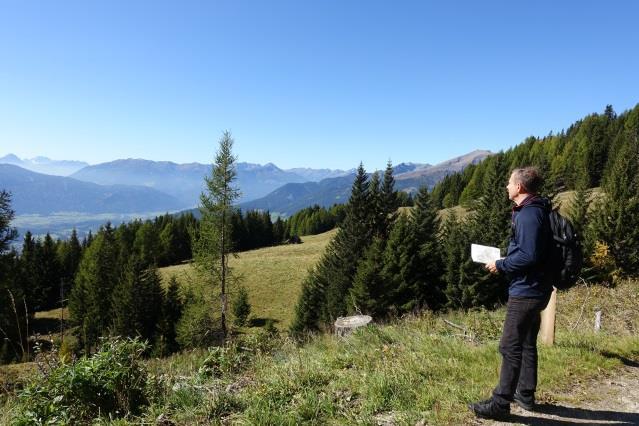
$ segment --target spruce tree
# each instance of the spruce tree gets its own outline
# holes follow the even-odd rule
[[[167,287],[163,294],[162,306],[160,318],[158,323],[158,327],[156,341],[154,345],[154,353],[158,356],[164,356],[169,355],[175,352],[179,349],[179,345],[176,339],[176,327],[182,315],[183,305],[179,293],[179,286],[176,278],[173,274],[170,279]]]
[[[455,308],[463,307],[463,289],[461,283],[461,264],[465,257],[467,238],[465,238],[464,225],[463,221],[453,212],[449,212],[446,217],[443,223],[440,235],[440,242],[442,249],[444,271],[445,293],[448,307]]]
[[[325,303],[322,309],[322,318],[324,322],[330,323],[347,312],[347,296],[357,269],[358,264],[365,250],[371,242],[372,235],[371,222],[371,209],[369,193],[369,182],[364,167],[360,163],[352,188],[348,204],[346,217],[337,235],[328,247],[324,257],[326,265],[323,269],[324,274],[323,280],[326,284]]]
[[[365,253],[358,266],[357,270],[350,293],[350,301],[351,305],[349,311],[371,315],[374,319],[386,316],[388,303],[386,279],[383,273],[383,257],[385,241],[379,237],[375,237]]]
[[[113,229],[108,223],[98,234],[84,252],[78,268],[74,285],[69,298],[69,309],[72,320],[79,326],[79,335],[87,353],[96,345],[100,336],[106,334],[112,322],[112,314],[110,301],[113,290],[118,282],[119,270],[117,263],[117,248]]]
[[[364,167],[360,164],[352,186],[350,199],[345,208],[346,214],[335,236],[331,241],[317,264],[309,273],[302,285],[302,290],[295,309],[295,316],[291,329],[292,334],[300,334],[306,331],[318,330],[322,325],[332,323],[336,317],[346,314],[348,307],[347,301],[350,289],[357,270],[357,266],[372,238],[371,219],[371,210],[369,192],[369,182]]]
[[[391,161],[389,160],[386,167],[380,193],[383,222],[382,235],[384,239],[388,236],[391,227],[397,217],[397,210],[399,206],[399,200],[397,192],[395,189],[395,180],[393,174],[393,169]]]
[[[409,218],[405,215],[400,215],[391,230],[383,255],[383,274],[387,281],[388,293],[388,308],[391,314],[399,314],[411,311],[420,307],[421,283],[416,280],[420,266],[419,261],[419,245]]]
[[[593,240],[599,241],[607,245],[618,269],[618,275],[625,275],[634,276],[639,275],[639,109],[637,106],[627,117],[623,136],[625,140],[605,181],[603,187],[605,193],[603,199],[598,202],[590,230]]]
[[[460,284],[462,288],[462,305],[466,307],[477,306],[490,306],[504,298],[506,294],[507,284],[503,274],[491,274],[483,268],[482,264],[474,263],[470,258],[470,243],[474,243],[503,248],[507,246],[510,231],[511,203],[508,199],[505,187],[508,177],[508,171],[502,154],[490,158],[485,172],[482,196],[473,205],[473,209],[466,221],[467,234],[469,238],[461,263],[460,274]]]
[[[437,211],[431,200],[427,187],[422,186],[415,199],[415,204],[410,219],[411,225],[418,249],[418,265],[415,278],[416,286],[419,290],[417,296],[419,305],[433,309],[437,309],[445,303],[445,298],[443,294],[443,281],[444,269],[442,251],[438,238],[440,223]]]
[[[112,330],[114,334],[123,336],[132,337],[138,336],[152,343],[160,319],[162,303],[162,294],[161,281],[156,268],[145,265],[144,261],[136,256],[132,256],[122,277],[112,293],[112,309],[113,323]]]
[[[251,311],[251,306],[248,299],[248,292],[244,286],[240,286],[237,294],[233,302],[232,307],[234,318],[234,324],[239,327],[246,325],[249,316]]]
[[[11,207],[11,194],[5,190],[1,190],[0,193],[0,254],[2,254],[8,250],[10,242],[17,237],[17,230],[13,227],[10,226],[15,214]]]

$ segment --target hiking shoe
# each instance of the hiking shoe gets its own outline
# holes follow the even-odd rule
[[[533,394],[529,396],[525,396],[520,393],[518,389],[514,394],[513,398],[514,402],[522,408],[528,411],[533,411],[535,406],[534,398],[534,394]]]
[[[496,402],[491,398],[486,400],[471,404],[468,405],[469,409],[478,417],[488,419],[502,419],[510,414],[510,405],[501,405]]]

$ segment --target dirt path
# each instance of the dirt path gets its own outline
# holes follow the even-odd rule
[[[577,385],[568,392],[556,395],[556,401],[539,403],[535,412],[529,412],[522,409],[515,404],[511,405],[511,415],[507,422],[498,422],[477,420],[474,424],[481,425],[503,426],[508,425],[538,425],[542,426],[551,425],[639,425],[639,363],[628,360],[624,360],[626,365],[609,376]]]

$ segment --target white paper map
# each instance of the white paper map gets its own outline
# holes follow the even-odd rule
[[[471,257],[474,262],[482,263],[486,264],[497,260],[501,258],[500,249],[495,247],[481,245],[475,244],[471,244]]]

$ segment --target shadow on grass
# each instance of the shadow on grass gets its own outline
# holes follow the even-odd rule
[[[616,353],[608,351],[600,351],[601,355],[607,358],[613,358],[617,359],[625,365],[631,367],[639,367],[639,362],[636,361],[628,358]]]
[[[549,404],[538,404],[534,412],[554,416],[558,418],[545,418],[523,415],[510,415],[506,420],[513,423],[539,426],[564,425],[608,425],[612,424],[621,425],[635,425],[639,424],[639,413],[633,413],[603,410],[595,410],[557,405]]]
[[[50,318],[34,318],[29,321],[29,328],[30,334],[38,334],[42,335],[53,334],[59,333],[61,328],[61,323],[60,319]],[[65,319],[62,323],[63,328],[66,330],[70,327],[70,323]]]
[[[281,321],[271,318],[263,318],[259,317],[257,318],[251,318],[248,323],[249,328],[250,327],[263,327],[267,325],[270,322],[274,325],[280,322]]]

